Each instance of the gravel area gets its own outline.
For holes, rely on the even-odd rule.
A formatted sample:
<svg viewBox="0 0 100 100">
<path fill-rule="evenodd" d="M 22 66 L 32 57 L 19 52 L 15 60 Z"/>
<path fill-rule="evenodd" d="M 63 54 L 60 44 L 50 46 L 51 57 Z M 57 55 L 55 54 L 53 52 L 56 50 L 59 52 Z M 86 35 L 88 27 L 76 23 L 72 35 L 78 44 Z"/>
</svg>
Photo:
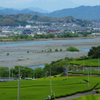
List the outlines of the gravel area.
<svg viewBox="0 0 100 100">
<path fill-rule="evenodd" d="M 55 42 L 49 43 L 47 44 L 46 42 L 41 44 L 35 44 L 27 45 L 29 44 L 24 45 L 12 46 L 5 46 L 0 47 L 0 66 L 14 67 L 14 66 L 18 65 L 27 66 L 31 66 L 42 65 L 46 63 L 52 63 L 50 62 L 55 61 L 61 59 L 62 59 L 68 56 L 69 57 L 76 57 L 84 55 L 88 55 L 87 54 L 88 51 L 82 51 L 82 50 L 79 52 L 69 52 L 65 51 L 69 46 L 73 46 L 79 49 L 83 49 L 90 48 L 93 46 L 98 46 L 100 43 L 100 41 L 92 41 L 80 42 L 82 41 L 78 42 L 67 42 L 69 43 L 64 42 L 64 39 L 63 42 L 59 42 L 63 40 L 55 40 Z M 54 53 L 55 49 L 60 49 L 64 50 L 60 52 L 55 52 Z M 46 50 L 50 50 L 48 49 L 52 49 L 52 52 L 42 52 L 43 49 L 43 51 Z M 6 54 L 8 53 L 9 55 Z M 28 52 L 29 50 L 29 54 Z"/>
</svg>

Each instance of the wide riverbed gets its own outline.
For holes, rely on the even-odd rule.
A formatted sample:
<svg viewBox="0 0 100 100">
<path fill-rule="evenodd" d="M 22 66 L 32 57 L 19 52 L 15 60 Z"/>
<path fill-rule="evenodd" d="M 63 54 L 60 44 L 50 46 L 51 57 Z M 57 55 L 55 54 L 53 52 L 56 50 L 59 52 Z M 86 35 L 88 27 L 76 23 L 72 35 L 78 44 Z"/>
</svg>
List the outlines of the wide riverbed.
<svg viewBox="0 0 100 100">
<path fill-rule="evenodd" d="M 46 63 L 52 63 L 50 62 L 65 58 L 67 56 L 72 57 L 76 57 L 84 55 L 87 55 L 87 50 L 91 48 L 92 46 L 96 46 L 100 45 L 100 38 L 96 38 L 98 39 L 72 39 L 56 40 L 48 39 L 50 40 L 33 41 L 27 41 L 21 42 L 23 41 L 15 42 L 0 42 L 0 66 L 14 67 L 16 65 L 28 66 L 43 65 Z M 81 50 L 80 52 L 67 52 L 66 50 L 69 46 L 73 46 Z M 60 52 L 54 52 L 56 48 L 57 49 L 59 50 L 62 49 L 62 51 Z M 52 52 L 41 52 L 44 51 L 49 51 L 47 50 L 52 49 Z M 9 54 L 8 56 L 6 55 Z"/>
</svg>

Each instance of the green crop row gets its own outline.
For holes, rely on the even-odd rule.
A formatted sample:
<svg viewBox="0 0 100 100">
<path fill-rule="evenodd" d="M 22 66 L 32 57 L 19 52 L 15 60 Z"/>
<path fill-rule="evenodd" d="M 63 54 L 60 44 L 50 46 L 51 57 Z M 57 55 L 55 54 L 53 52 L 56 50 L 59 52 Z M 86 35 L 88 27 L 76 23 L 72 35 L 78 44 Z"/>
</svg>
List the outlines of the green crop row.
<svg viewBox="0 0 100 100">
<path fill-rule="evenodd" d="M 44 79 L 30 80 L 21 80 L 20 83 L 20 97 L 21 99 L 19 100 L 46 100 L 44 99 L 48 97 L 48 95 L 53 95 L 53 97 L 62 97 L 74 94 L 80 92 L 88 91 L 89 90 L 93 89 L 93 88 L 97 83 L 100 83 L 100 77 L 96 77 L 92 76 L 90 78 L 90 83 L 85 83 L 87 82 L 83 81 L 88 79 L 88 76 L 79 76 L 75 77 L 75 76 L 73 77 L 64 77 L 48 78 Z M 18 83 L 17 81 L 14 81 L 10 82 L 0 82 L 0 99 L 3 100 L 17 100 L 18 92 Z M 100 84 L 98 84 L 96 87 L 96 88 L 100 88 Z"/>
<path fill-rule="evenodd" d="M 68 62 L 71 64 L 80 65 L 84 65 L 84 67 L 90 67 L 88 66 L 95 67 L 100 66 L 100 61 L 97 59 L 88 59 L 84 60 L 78 60 L 74 61 L 76 60 Z"/>
<path fill-rule="evenodd" d="M 92 75 L 100 75 L 100 71 L 86 70 L 88 71 L 72 71 L 68 73 L 79 74 L 80 74 L 89 75 L 87 74 Z"/>
</svg>

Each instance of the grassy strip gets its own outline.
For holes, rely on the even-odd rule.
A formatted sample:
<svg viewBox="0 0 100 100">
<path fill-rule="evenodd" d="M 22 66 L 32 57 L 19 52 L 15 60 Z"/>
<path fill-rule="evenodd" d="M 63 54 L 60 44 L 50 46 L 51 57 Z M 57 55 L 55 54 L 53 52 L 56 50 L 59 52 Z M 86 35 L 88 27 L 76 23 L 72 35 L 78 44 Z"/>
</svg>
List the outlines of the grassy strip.
<svg viewBox="0 0 100 100">
<path fill-rule="evenodd" d="M 90 90 L 98 83 L 100 82 L 100 78 L 99 77 L 95 77 L 91 76 L 90 79 L 90 83 L 89 88 L 87 83 L 83 81 L 83 79 L 87 79 L 89 77 L 85 76 L 80 76 L 76 77 L 69 77 L 67 81 L 66 77 L 62 77 L 52 78 L 52 89 L 53 93 L 55 96 L 56 97 L 66 96 L 71 95 L 73 94 L 82 92 Z M 45 79 L 31 80 L 22 80 L 21 83 L 21 87 L 20 91 L 21 95 L 21 100 L 44 100 L 49 94 L 50 96 L 51 91 L 50 90 L 50 79 L 48 78 L 49 79 Z M 1 100 L 17 100 L 17 87 L 18 85 L 17 81 L 12 81 L 14 82 L 1 82 L 0 85 L 0 96 Z M 100 83 L 99 85 L 95 88 L 100 88 Z"/>
<path fill-rule="evenodd" d="M 68 73 L 77 74 L 82 74 L 87 75 L 88 73 L 88 71 L 71 71 Z M 91 71 L 93 70 L 89 71 L 89 74 L 94 75 L 100 75 L 100 71 Z"/>
</svg>

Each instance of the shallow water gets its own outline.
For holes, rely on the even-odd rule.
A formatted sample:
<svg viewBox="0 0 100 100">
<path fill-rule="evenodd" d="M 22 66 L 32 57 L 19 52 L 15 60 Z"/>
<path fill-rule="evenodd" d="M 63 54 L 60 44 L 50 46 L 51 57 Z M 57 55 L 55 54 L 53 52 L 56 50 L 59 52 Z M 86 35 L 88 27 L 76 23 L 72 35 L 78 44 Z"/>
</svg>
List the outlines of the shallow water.
<svg viewBox="0 0 100 100">
<path fill-rule="evenodd" d="M 57 40 L 51 40 L 53 39 L 49 40 L 46 40 L 42 41 L 44 40 L 40 41 L 26 41 L 22 42 L 24 41 L 12 42 L 0 42 L 1 43 L 0 46 L 1 47 L 16 46 L 19 46 L 32 45 L 45 44 L 54 43 L 52 44 L 57 43 L 68 43 L 79 42 L 77 43 L 82 42 L 96 41 L 100 41 L 100 38 L 96 38 L 94 39 L 71 39 Z"/>
<path fill-rule="evenodd" d="M 33 69 L 39 67 L 44 68 L 46 66 L 44 65 L 38 65 L 34 66 L 28 67 Z"/>
</svg>

